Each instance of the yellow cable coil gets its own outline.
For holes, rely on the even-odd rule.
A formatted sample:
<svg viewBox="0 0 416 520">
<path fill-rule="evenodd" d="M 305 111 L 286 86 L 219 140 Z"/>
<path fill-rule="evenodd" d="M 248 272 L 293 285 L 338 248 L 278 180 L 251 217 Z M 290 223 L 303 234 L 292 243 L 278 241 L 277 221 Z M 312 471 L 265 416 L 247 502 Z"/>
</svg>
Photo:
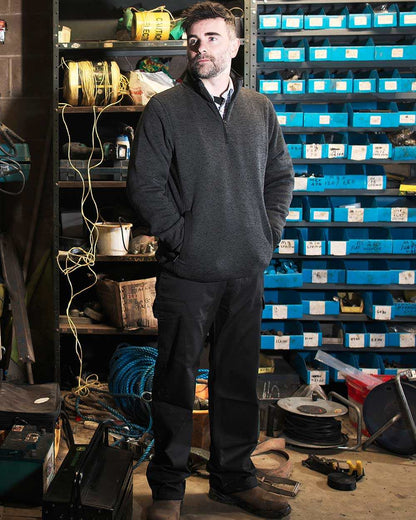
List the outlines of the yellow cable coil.
<svg viewBox="0 0 416 520">
<path fill-rule="evenodd" d="M 171 27 L 172 14 L 162 6 L 151 10 L 147 11 L 137 11 L 133 13 L 131 32 L 132 39 L 136 41 L 153 41 L 168 40 Z"/>
</svg>

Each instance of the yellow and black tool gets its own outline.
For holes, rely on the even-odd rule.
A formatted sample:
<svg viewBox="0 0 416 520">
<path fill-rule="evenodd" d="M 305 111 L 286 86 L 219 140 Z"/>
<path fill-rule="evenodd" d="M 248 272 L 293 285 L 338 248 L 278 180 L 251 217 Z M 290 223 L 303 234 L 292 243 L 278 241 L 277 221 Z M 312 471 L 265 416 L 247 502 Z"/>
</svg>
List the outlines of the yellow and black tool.
<svg viewBox="0 0 416 520">
<path fill-rule="evenodd" d="M 360 480 L 364 477 L 364 470 L 362 462 L 358 459 L 354 464 L 351 460 L 341 461 L 334 459 L 330 459 L 323 457 L 319 457 L 315 455 L 310 455 L 307 459 L 301 462 L 303 465 L 315 471 L 328 475 L 328 484 L 331 488 L 339 490 L 350 491 L 356 489 L 356 482 Z"/>
</svg>

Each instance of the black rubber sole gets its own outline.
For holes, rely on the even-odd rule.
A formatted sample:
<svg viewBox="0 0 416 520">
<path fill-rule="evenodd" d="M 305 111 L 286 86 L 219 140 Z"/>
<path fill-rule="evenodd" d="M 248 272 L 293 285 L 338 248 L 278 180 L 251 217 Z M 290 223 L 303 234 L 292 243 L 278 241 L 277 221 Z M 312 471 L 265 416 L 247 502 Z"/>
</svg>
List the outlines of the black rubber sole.
<svg viewBox="0 0 416 520">
<path fill-rule="evenodd" d="M 257 509 L 246 502 L 242 500 L 237 497 L 233 497 L 229 495 L 224 494 L 210 487 L 209 494 L 209 498 L 218 502 L 230 505 L 234 505 L 239 507 L 252 514 L 259 516 L 263 518 L 278 519 L 282 518 L 290 514 L 291 508 L 288 503 L 286 508 L 278 512 L 270 510 Z"/>
</svg>

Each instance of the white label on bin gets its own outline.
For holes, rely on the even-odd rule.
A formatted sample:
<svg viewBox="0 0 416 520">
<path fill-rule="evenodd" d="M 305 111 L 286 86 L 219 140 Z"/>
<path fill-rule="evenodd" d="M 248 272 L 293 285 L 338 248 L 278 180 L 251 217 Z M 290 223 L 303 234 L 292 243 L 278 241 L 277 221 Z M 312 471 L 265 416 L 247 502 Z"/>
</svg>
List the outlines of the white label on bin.
<svg viewBox="0 0 416 520">
<path fill-rule="evenodd" d="M 283 115 L 278 115 L 278 121 L 280 125 L 286 125 L 287 123 L 287 116 Z"/>
<path fill-rule="evenodd" d="M 405 14 L 404 17 L 404 24 L 416 24 L 416 15 L 410 14 Z"/>
<path fill-rule="evenodd" d="M 329 144 L 328 147 L 328 158 L 340 158 L 344 157 L 345 153 L 345 145 L 343 144 Z"/>
<path fill-rule="evenodd" d="M 365 344 L 365 334 L 355 333 L 349 333 L 349 347 L 354 348 L 364 348 Z"/>
<path fill-rule="evenodd" d="M 277 349 L 289 349 L 290 347 L 290 336 L 275 336 L 274 339 L 274 348 Z"/>
<path fill-rule="evenodd" d="M 273 305 L 272 308 L 272 318 L 278 320 L 283 319 L 287 319 L 288 313 L 287 305 Z"/>
<path fill-rule="evenodd" d="M 271 50 L 269 53 L 269 59 L 272 60 L 280 60 L 282 56 L 282 51 L 280 50 Z"/>
<path fill-rule="evenodd" d="M 371 89 L 371 82 L 367 81 L 359 81 L 359 91 L 370 91 Z"/>
<path fill-rule="evenodd" d="M 328 52 L 327 49 L 316 49 L 314 55 L 316 60 L 317 59 L 327 59 Z"/>
<path fill-rule="evenodd" d="M 374 305 L 374 319 L 379 320 L 391 320 L 391 306 L 376 305 L 375 307 Z"/>
<path fill-rule="evenodd" d="M 300 51 L 298 50 L 293 50 L 288 52 L 288 59 L 291 60 L 299 60 L 300 58 Z"/>
<path fill-rule="evenodd" d="M 313 82 L 314 90 L 317 91 L 323 91 L 325 88 L 325 82 L 323 81 L 315 81 Z"/>
<path fill-rule="evenodd" d="M 372 154 L 374 159 L 385 159 L 389 158 L 389 145 L 387 144 L 373 144 L 373 154 Z"/>
<path fill-rule="evenodd" d="M 284 239 L 280 241 L 278 249 L 279 250 L 279 254 L 294 254 L 295 252 L 295 240 L 290 240 Z"/>
<path fill-rule="evenodd" d="M 325 385 L 326 383 L 326 371 L 310 370 L 309 369 L 310 383 L 311 384 Z"/>
<path fill-rule="evenodd" d="M 379 190 L 383 189 L 384 181 L 384 177 L 382 176 L 368 176 L 367 179 L 367 189 L 370 190 Z"/>
<path fill-rule="evenodd" d="M 354 24 L 357 26 L 363 26 L 367 25 L 367 18 L 364 16 L 357 16 L 353 17 Z"/>
<path fill-rule="evenodd" d="M 314 214 L 314 220 L 327 221 L 330 219 L 329 211 L 314 211 L 313 216 Z"/>
<path fill-rule="evenodd" d="M 300 26 L 300 18 L 297 18 L 288 16 L 286 19 L 286 26 L 292 28 L 299 28 Z"/>
<path fill-rule="evenodd" d="M 264 18 L 263 17 L 262 22 L 263 27 L 268 27 L 268 28 L 277 26 L 276 25 L 276 18 Z"/>
<path fill-rule="evenodd" d="M 416 284 L 415 283 L 415 271 L 403 271 L 399 273 L 399 284 L 412 285 Z"/>
<path fill-rule="evenodd" d="M 412 91 L 416 91 L 416 81 L 413 81 L 411 85 L 411 89 Z"/>
<path fill-rule="evenodd" d="M 317 27 L 322 27 L 323 25 L 323 18 L 317 17 L 311 17 L 310 16 L 309 21 L 310 26 Z"/>
<path fill-rule="evenodd" d="M 318 143 L 310 143 L 312 144 L 307 144 L 305 147 L 305 152 L 306 158 L 313 159 L 322 158 L 322 145 Z"/>
<path fill-rule="evenodd" d="M 391 14 L 378 14 L 377 17 L 377 21 L 379 25 L 387 25 L 393 24 L 393 15 Z"/>
<path fill-rule="evenodd" d="M 372 375 L 376 375 L 379 374 L 379 370 L 376 368 L 361 368 L 361 369 L 364 373 Z"/>
<path fill-rule="evenodd" d="M 303 83 L 301 82 L 288 82 L 288 90 L 294 92 L 298 92 L 303 90 Z"/>
<path fill-rule="evenodd" d="M 319 118 L 319 124 L 322 125 L 326 125 L 330 124 L 331 120 L 330 116 L 328 115 L 320 115 Z"/>
<path fill-rule="evenodd" d="M 370 125 L 375 125 L 379 126 L 381 123 L 381 116 L 373 115 L 374 116 L 370 116 Z"/>
<path fill-rule="evenodd" d="M 318 333 L 315 333 L 307 332 L 303 334 L 304 338 L 304 347 L 315 347 L 319 346 L 319 337 Z"/>
<path fill-rule="evenodd" d="M 321 255 L 322 253 L 322 242 L 320 241 L 306 241 L 306 255 Z"/>
<path fill-rule="evenodd" d="M 402 58 L 404 54 L 404 49 L 402 48 L 396 48 L 392 49 L 391 57 L 394 58 Z"/>
<path fill-rule="evenodd" d="M 328 274 L 327 270 L 312 270 L 312 283 L 315 283 L 326 284 L 328 279 Z"/>
<path fill-rule="evenodd" d="M 347 242 L 345 241 L 330 241 L 330 251 L 332 255 L 339 256 L 346 256 L 347 246 Z"/>
<path fill-rule="evenodd" d="M 374 333 L 370 333 L 369 336 L 370 343 L 370 347 L 377 348 L 381 347 L 385 347 L 385 334 Z"/>
<path fill-rule="evenodd" d="M 415 345 L 415 334 L 403 333 L 404 334 L 400 334 L 400 338 L 399 342 L 401 348 L 414 347 Z"/>
<path fill-rule="evenodd" d="M 345 58 L 352 59 L 357 59 L 358 57 L 358 49 L 346 49 L 345 54 Z"/>
<path fill-rule="evenodd" d="M 286 220 L 291 220 L 296 221 L 300 220 L 300 212 L 298 211 L 290 210 L 287 217 L 286 216 Z"/>
<path fill-rule="evenodd" d="M 325 313 L 325 301 L 310 301 L 309 309 L 309 313 L 312 315 L 324 315 Z"/>
<path fill-rule="evenodd" d="M 364 220 L 364 208 L 348 208 L 348 222 L 363 222 Z"/>
<path fill-rule="evenodd" d="M 294 190 L 299 191 L 306 191 L 307 189 L 307 183 L 308 179 L 305 177 L 295 177 L 294 182 Z"/>
<path fill-rule="evenodd" d="M 342 26 L 343 18 L 342 16 L 331 16 L 329 19 L 329 27 L 336 28 L 336 27 L 340 27 Z"/>
<path fill-rule="evenodd" d="M 384 84 L 384 86 L 385 90 L 390 91 L 396 91 L 397 89 L 397 81 L 386 81 Z"/>
<path fill-rule="evenodd" d="M 399 119 L 400 124 L 414 124 L 416 121 L 416 114 L 400 114 Z"/>
<path fill-rule="evenodd" d="M 277 81 L 266 81 L 268 82 L 263 82 L 262 87 L 264 92 L 265 91 L 276 91 L 279 89 L 279 85 Z"/>
<path fill-rule="evenodd" d="M 404 207 L 395 207 L 391 209 L 391 221 L 394 222 L 407 222 L 408 220 L 408 208 Z"/>
<path fill-rule="evenodd" d="M 366 158 L 367 152 L 367 146 L 356 145 L 352 145 L 351 148 L 351 159 L 354 160 L 363 160 Z"/>
<path fill-rule="evenodd" d="M 347 82 L 345 81 L 336 81 L 335 86 L 335 90 L 338 91 L 346 91 L 347 87 Z"/>
</svg>

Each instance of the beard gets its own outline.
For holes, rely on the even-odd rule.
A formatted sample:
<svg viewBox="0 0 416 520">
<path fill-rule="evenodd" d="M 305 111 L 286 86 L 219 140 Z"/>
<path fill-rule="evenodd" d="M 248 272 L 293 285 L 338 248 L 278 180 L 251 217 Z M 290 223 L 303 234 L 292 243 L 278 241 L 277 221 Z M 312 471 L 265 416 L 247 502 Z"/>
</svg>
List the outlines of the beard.
<svg viewBox="0 0 416 520">
<path fill-rule="evenodd" d="M 214 58 L 210 56 L 204 56 L 204 58 L 210 61 L 201 63 L 198 60 L 202 57 L 197 55 L 190 62 L 190 68 L 194 76 L 200 79 L 208 79 L 213 78 L 219 75 L 226 70 L 227 64 L 225 60 L 218 61 Z"/>
</svg>

